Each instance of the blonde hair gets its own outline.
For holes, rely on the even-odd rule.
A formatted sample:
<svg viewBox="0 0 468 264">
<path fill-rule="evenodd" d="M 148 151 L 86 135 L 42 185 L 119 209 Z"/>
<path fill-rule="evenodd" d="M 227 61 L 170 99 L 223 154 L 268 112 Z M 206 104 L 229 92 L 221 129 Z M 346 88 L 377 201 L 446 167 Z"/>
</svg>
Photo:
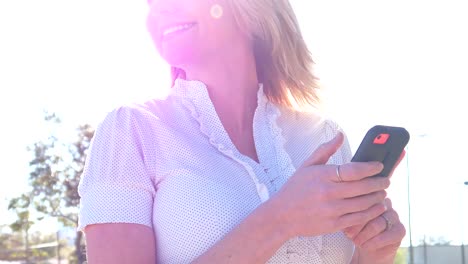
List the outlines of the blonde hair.
<svg viewBox="0 0 468 264">
<path fill-rule="evenodd" d="M 240 29 L 245 29 L 253 41 L 257 70 L 258 80 L 264 84 L 264 91 L 269 100 L 281 106 L 292 108 L 306 109 L 311 106 L 318 107 L 320 104 L 318 78 L 313 74 L 312 69 L 314 62 L 303 38 L 294 12 L 288 0 L 229 0 Z M 184 78 L 185 73 L 180 69 L 173 67 L 171 72 L 173 81 L 177 78 Z"/>
</svg>

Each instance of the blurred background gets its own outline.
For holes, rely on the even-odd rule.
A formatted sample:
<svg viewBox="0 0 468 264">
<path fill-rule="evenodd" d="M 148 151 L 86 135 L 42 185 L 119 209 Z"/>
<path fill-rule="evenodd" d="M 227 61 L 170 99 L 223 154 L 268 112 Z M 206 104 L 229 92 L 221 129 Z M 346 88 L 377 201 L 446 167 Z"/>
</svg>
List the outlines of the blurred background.
<svg viewBox="0 0 468 264">
<path fill-rule="evenodd" d="M 82 237 L 76 230 L 78 198 L 76 188 L 90 139 L 96 126 L 109 111 L 122 104 L 162 97 L 169 91 L 169 69 L 158 56 L 145 27 L 147 7 L 145 1 L 0 0 L 0 110 L 2 149 L 0 155 L 0 263 L 80 263 L 84 261 Z M 292 0 L 305 38 L 316 61 L 316 70 L 323 86 L 324 108 L 329 116 L 337 121 L 344 128 L 355 151 L 368 128 L 376 124 L 404 126 L 412 133 L 406 157 L 393 176 L 389 194 L 408 231 L 395 263 L 468 263 L 468 219 L 468 172 L 466 166 L 468 143 L 466 139 L 468 105 L 466 96 L 468 64 L 468 9 L 465 1 L 369 1 L 310 1 Z"/>
</svg>

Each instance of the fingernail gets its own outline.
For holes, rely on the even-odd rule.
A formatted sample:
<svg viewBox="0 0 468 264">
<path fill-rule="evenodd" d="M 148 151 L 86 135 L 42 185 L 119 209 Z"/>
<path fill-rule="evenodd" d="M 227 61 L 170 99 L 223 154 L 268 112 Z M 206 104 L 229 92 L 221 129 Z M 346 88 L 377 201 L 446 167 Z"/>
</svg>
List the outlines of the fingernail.
<svg viewBox="0 0 468 264">
<path fill-rule="evenodd" d="M 376 162 L 378 167 L 379 167 L 380 170 L 383 170 L 384 168 L 384 164 L 380 162 Z"/>
<path fill-rule="evenodd" d="M 384 200 L 387 196 L 387 192 L 384 190 L 382 190 L 382 191 L 384 198 Z"/>
<path fill-rule="evenodd" d="M 334 136 L 330 141 L 330 142 L 334 142 L 338 140 L 339 138 L 339 132 L 336 136 L 335 134 L 335 138 Z"/>
</svg>

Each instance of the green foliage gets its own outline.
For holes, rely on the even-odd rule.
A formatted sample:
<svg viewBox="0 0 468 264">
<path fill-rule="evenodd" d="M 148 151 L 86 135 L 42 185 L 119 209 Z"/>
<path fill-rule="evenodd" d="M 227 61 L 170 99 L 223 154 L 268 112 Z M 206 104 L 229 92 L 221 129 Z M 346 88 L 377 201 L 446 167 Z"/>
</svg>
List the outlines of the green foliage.
<svg viewBox="0 0 468 264">
<path fill-rule="evenodd" d="M 35 223 L 32 221 L 30 221 L 30 214 L 29 209 L 31 200 L 28 194 L 23 194 L 19 197 L 15 198 L 11 200 L 10 201 L 8 208 L 10 210 L 14 210 L 17 216 L 17 220 L 10 225 L 10 228 L 14 231 L 19 231 L 26 230 L 26 231 Z"/>
<path fill-rule="evenodd" d="M 406 264 L 407 262 L 408 256 L 408 252 L 407 248 L 399 248 L 396 255 L 394 262 L 394 264 Z"/>
<path fill-rule="evenodd" d="M 31 248 L 27 249 L 25 243 L 24 238 L 21 232 L 4 232 L 3 229 L 0 235 L 0 260 L 11 261 L 19 261 L 27 259 L 32 260 L 36 263 L 42 260 L 50 259 L 56 255 L 55 247 Z M 37 232 L 30 235 L 30 241 L 32 245 L 36 245 L 53 242 L 55 241 L 55 237 L 53 234 L 49 235 L 43 235 Z"/>
<path fill-rule="evenodd" d="M 27 149 L 33 154 L 33 158 L 29 163 L 31 170 L 29 180 L 30 185 L 32 188 L 31 192 L 20 197 L 13 199 L 10 204 L 10 208 L 14 208 L 19 203 L 27 204 L 31 203 L 35 210 L 45 215 L 59 218 L 64 225 L 71 226 L 77 226 L 77 210 L 79 202 L 79 197 L 77 189 L 82 171 L 83 171 L 86 153 L 93 135 L 95 131 L 88 125 L 78 126 L 76 140 L 73 142 L 67 142 L 52 134 L 46 139 L 33 144 Z M 46 114 L 45 120 L 55 126 L 59 126 L 61 121 L 55 114 Z"/>
<path fill-rule="evenodd" d="M 29 176 L 30 191 L 9 201 L 9 209 L 15 211 L 19 219 L 12 224 L 11 228 L 16 231 L 23 230 L 27 233 L 27 231 L 34 222 L 29 219 L 31 209 L 39 213 L 38 221 L 44 217 L 55 217 L 66 226 L 76 227 L 78 223 L 78 219 L 77 215 L 79 202 L 78 187 L 86 158 L 87 149 L 89 148 L 91 140 L 94 134 L 94 129 L 89 125 L 82 125 L 77 127 L 73 140 L 66 140 L 63 135 L 60 138 L 57 132 L 61 125 L 61 120 L 54 114 L 45 113 L 44 119 L 51 128 L 51 132 L 48 138 L 36 142 L 28 147 L 28 151 L 32 154 L 32 158 L 29 164 L 31 170 Z M 77 254 L 81 254 L 80 246 L 82 236 L 78 233 L 76 244 Z"/>
<path fill-rule="evenodd" d="M 10 225 L 10 228 L 14 231 L 16 231 L 29 230 L 30 228 L 34 223 L 34 222 L 29 220 L 30 216 L 29 218 L 30 212 L 26 210 L 24 211 L 17 211 L 17 215 L 18 219 Z"/>
<path fill-rule="evenodd" d="M 87 150 L 94 132 L 90 125 L 82 125 L 77 128 L 76 139 L 72 142 L 68 142 L 61 139 L 52 133 L 47 139 L 37 142 L 27 148 L 32 153 L 33 157 L 29 164 L 31 170 L 29 178 L 29 183 L 32 188 L 31 191 L 11 200 L 9 207 L 10 210 L 26 209 L 31 206 L 38 212 L 42 213 L 43 216 L 49 216 L 56 217 L 67 226 L 77 226 L 77 212 L 79 201 L 79 197 L 77 189 L 84 166 Z M 46 114 L 45 120 L 58 128 L 60 124 L 60 119 L 53 114 Z"/>
<path fill-rule="evenodd" d="M 19 249 L 23 247 L 23 238 L 21 234 L 17 232 L 13 233 L 9 232 L 3 232 L 3 230 L 0 234 L 0 260 L 13 260 L 14 258 L 14 249 Z"/>
</svg>

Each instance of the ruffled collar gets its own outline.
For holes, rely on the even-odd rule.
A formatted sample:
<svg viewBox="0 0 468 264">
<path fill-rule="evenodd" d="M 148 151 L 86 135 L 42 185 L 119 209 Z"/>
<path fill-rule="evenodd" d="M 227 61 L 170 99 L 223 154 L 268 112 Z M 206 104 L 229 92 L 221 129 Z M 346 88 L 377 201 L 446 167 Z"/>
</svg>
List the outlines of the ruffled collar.
<svg viewBox="0 0 468 264">
<path fill-rule="evenodd" d="M 190 80 L 190 81 L 182 79 L 176 79 L 173 86 L 171 90 L 171 95 L 187 99 L 196 103 L 197 107 L 203 104 L 212 104 L 209 96 L 207 87 L 203 82 L 195 80 Z M 257 108 L 265 108 L 269 101 L 264 92 L 262 83 L 260 83 L 257 94 L 257 101 L 258 105 Z"/>
<path fill-rule="evenodd" d="M 204 134 L 205 134 L 211 139 L 221 143 L 227 148 L 234 149 L 235 148 L 223 126 L 219 118 L 209 95 L 207 87 L 202 81 L 189 81 L 181 79 L 176 79 L 173 87 L 171 91 L 171 95 L 181 98 L 185 107 L 189 109 L 193 116 L 200 124 L 200 128 Z M 255 112 L 255 116 L 264 116 L 265 111 L 269 102 L 263 91 L 263 85 L 259 83 L 259 87 L 257 93 L 257 108 Z"/>
<path fill-rule="evenodd" d="M 264 183 L 260 182 L 253 168 L 261 165 L 257 164 L 249 158 L 240 153 L 232 142 L 224 128 L 210 99 L 206 85 L 199 81 L 189 81 L 181 79 L 177 79 L 171 91 L 171 95 L 180 98 L 183 105 L 190 113 L 194 119 L 198 122 L 200 131 L 206 136 L 210 143 L 222 153 L 244 166 L 255 185 L 260 199 L 263 202 L 269 199 L 270 195 L 268 189 Z M 263 85 L 259 84 L 257 95 L 257 107 L 254 116 L 254 138 L 256 130 L 267 131 L 265 137 L 255 139 L 265 141 L 261 146 L 271 146 L 271 149 L 256 149 L 262 163 L 260 156 L 264 157 L 264 161 L 268 167 L 273 166 L 277 168 L 277 173 L 281 174 L 283 179 L 281 182 L 284 183 L 295 170 L 290 158 L 284 147 L 285 139 L 282 133 L 282 129 L 278 126 L 277 121 L 281 113 L 280 109 L 268 100 L 263 90 Z M 275 187 L 273 190 L 280 189 Z"/>
</svg>

